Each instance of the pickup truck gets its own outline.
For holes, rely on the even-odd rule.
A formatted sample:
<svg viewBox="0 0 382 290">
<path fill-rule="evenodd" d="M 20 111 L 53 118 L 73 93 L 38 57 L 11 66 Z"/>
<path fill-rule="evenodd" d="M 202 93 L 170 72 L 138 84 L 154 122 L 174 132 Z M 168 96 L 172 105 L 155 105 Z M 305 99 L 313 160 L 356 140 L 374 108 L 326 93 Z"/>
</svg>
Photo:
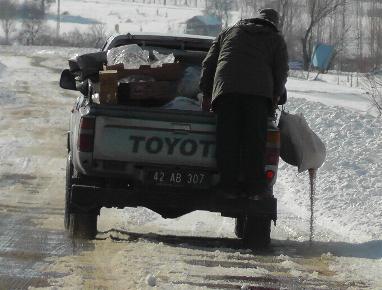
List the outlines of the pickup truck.
<svg viewBox="0 0 382 290">
<path fill-rule="evenodd" d="M 76 77 L 67 70 L 61 75 L 60 86 L 66 89 L 79 90 L 83 93 L 78 97 L 71 112 L 67 144 L 68 149 L 66 175 L 65 227 L 72 237 L 91 239 L 97 235 L 97 218 L 102 207 L 112 208 L 145 207 L 157 212 L 165 218 L 176 218 L 196 210 L 219 212 L 223 216 L 236 218 L 235 234 L 249 246 L 268 246 L 270 242 L 271 221 L 277 222 L 277 201 L 273 194 L 273 186 L 276 182 L 279 157 L 280 135 L 274 120 L 270 117 L 268 127 L 265 175 L 269 189 L 262 195 L 251 199 L 238 196 L 235 200 L 220 197 L 215 190 L 220 178 L 215 159 L 215 115 L 211 112 L 178 110 L 153 107 L 143 107 L 114 104 L 99 104 L 92 101 L 91 89 L 79 85 Z M 173 53 L 177 62 L 186 65 L 200 65 L 208 51 L 213 39 L 201 36 L 137 35 L 116 35 L 109 39 L 102 48 L 103 52 L 122 45 L 137 44 L 146 50 Z"/>
</svg>

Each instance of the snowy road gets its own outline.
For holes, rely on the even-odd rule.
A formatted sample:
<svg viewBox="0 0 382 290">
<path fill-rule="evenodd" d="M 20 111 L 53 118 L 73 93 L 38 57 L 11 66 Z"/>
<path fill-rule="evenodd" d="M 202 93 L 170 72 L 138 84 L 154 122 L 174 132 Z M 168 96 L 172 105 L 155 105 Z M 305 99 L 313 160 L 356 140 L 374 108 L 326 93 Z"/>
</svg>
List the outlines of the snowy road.
<svg viewBox="0 0 382 290">
<path fill-rule="evenodd" d="M 367 110 L 360 90 L 324 83 L 320 84 L 294 79 L 288 84 L 291 95 L 289 110 L 305 111 L 309 123 L 328 145 L 328 159 L 319 174 L 316 208 L 316 242 L 310 247 L 308 241 L 308 179 L 306 175 L 297 175 L 296 170 L 282 163 L 277 188 L 279 203 L 279 218 L 277 227 L 272 228 L 273 247 L 267 252 L 252 252 L 243 248 L 233 233 L 233 220 L 212 213 L 195 212 L 175 220 L 165 220 L 147 209 L 102 209 L 97 240 L 90 242 L 73 241 L 66 237 L 63 228 L 65 158 L 66 153 L 65 140 L 69 113 L 75 94 L 58 89 L 59 70 L 66 67 L 66 58 L 75 53 L 76 49 L 28 48 L 0 47 L 0 289 L 26 289 L 30 287 L 53 289 L 147 289 L 155 282 L 157 289 L 238 289 L 245 285 L 252 289 L 382 289 L 382 222 L 380 217 L 382 185 L 380 175 L 382 155 L 381 121 L 352 109 Z M 315 103 L 322 94 L 324 103 Z M 347 103 L 340 107 L 332 107 L 342 102 Z"/>
</svg>

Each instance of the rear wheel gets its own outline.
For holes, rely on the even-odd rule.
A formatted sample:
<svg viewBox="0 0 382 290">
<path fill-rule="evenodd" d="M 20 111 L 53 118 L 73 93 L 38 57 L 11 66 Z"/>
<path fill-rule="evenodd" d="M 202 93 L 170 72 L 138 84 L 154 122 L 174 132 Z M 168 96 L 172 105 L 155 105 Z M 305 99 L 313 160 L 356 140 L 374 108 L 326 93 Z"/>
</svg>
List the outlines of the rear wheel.
<svg viewBox="0 0 382 290">
<path fill-rule="evenodd" d="M 246 247 L 253 248 L 264 248 L 269 247 L 271 241 L 270 237 L 271 229 L 271 219 L 265 217 L 247 216 L 244 223 L 243 230 L 243 240 Z"/>
<path fill-rule="evenodd" d="M 71 213 L 72 194 L 71 189 L 74 181 L 78 182 L 81 179 L 78 177 L 75 178 L 75 172 L 72 161 L 70 151 L 67 158 L 66 171 L 66 187 L 65 200 L 64 223 L 65 228 L 71 237 L 75 238 L 90 239 L 94 239 L 97 233 L 97 213 Z"/>
</svg>

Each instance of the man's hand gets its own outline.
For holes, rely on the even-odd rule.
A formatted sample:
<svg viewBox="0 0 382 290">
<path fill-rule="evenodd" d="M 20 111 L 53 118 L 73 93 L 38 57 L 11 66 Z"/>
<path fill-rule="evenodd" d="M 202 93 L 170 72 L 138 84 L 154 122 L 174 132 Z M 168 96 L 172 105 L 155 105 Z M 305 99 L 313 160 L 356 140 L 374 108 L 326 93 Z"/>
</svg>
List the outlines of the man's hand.
<svg viewBox="0 0 382 290">
<path fill-rule="evenodd" d="M 277 109 L 279 101 L 280 101 L 280 96 L 274 96 L 272 101 L 273 105 L 273 109 Z"/>
</svg>

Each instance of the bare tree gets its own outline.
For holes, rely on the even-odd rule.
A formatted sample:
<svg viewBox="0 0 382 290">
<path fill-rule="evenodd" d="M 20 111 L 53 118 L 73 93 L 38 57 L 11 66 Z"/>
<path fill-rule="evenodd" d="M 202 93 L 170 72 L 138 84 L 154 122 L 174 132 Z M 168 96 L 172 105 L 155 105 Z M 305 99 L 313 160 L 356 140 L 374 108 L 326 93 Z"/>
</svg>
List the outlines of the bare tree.
<svg viewBox="0 0 382 290">
<path fill-rule="evenodd" d="M 24 2 L 21 7 L 22 26 L 22 30 L 20 36 L 23 41 L 27 45 L 34 45 L 37 37 L 41 31 L 43 27 L 44 21 L 44 11 L 41 10 L 41 6 L 34 2 Z"/>
<path fill-rule="evenodd" d="M 301 39 L 304 65 L 304 69 L 309 69 L 310 61 L 310 57 L 312 53 L 313 47 L 313 43 L 312 38 L 313 30 L 316 25 L 336 11 L 336 10 L 344 5 L 348 2 L 345 0 L 306 0 L 306 12 L 308 19 L 307 27 L 304 34 L 303 38 Z"/>
<path fill-rule="evenodd" d="M 382 78 L 377 76 L 374 74 L 369 74 L 366 76 L 366 80 L 365 89 L 367 90 L 367 94 L 370 102 L 372 106 L 376 109 L 380 117 L 381 115 L 382 117 Z"/>
<path fill-rule="evenodd" d="M 358 70 L 359 72 L 364 70 L 363 54 L 364 46 L 364 36 L 363 21 L 364 13 L 362 5 L 362 2 L 359 1 L 355 1 L 355 5 L 356 23 L 356 31 L 357 51 L 357 56 L 358 60 L 357 62 Z"/>
<path fill-rule="evenodd" d="M 231 15 L 231 11 L 232 11 L 234 5 L 233 1 L 229 0 L 208 0 L 206 4 L 206 12 L 209 14 L 214 15 L 219 18 L 223 21 L 225 27 L 227 27 L 228 26 Z"/>
<path fill-rule="evenodd" d="M 90 27 L 89 31 L 79 31 L 77 28 L 72 31 L 63 34 L 60 38 L 60 43 L 66 46 L 83 47 L 91 47 L 100 48 L 105 41 L 107 37 L 106 28 L 105 24 L 95 24 Z"/>
<path fill-rule="evenodd" d="M 92 46 L 99 48 L 100 48 L 102 44 L 106 41 L 107 36 L 106 29 L 106 25 L 103 23 L 99 24 L 95 24 L 91 26 L 89 35 L 90 41 L 93 45 Z"/>
<path fill-rule="evenodd" d="M 348 47 L 350 43 L 355 43 L 356 37 L 352 38 L 350 36 L 350 32 L 353 27 L 352 26 L 350 21 L 348 21 L 351 11 L 347 5 L 342 5 L 328 17 L 322 20 L 317 27 L 322 27 L 322 34 L 320 38 L 316 38 L 316 42 L 326 42 L 332 45 L 335 49 L 330 64 L 337 64 L 337 68 L 340 70 L 344 70 L 347 66 Z M 329 31 L 329 35 L 325 37 L 326 31 Z"/>
<path fill-rule="evenodd" d="M 296 7 L 292 5 L 294 1 L 292 0 L 277 0 L 274 5 L 275 6 L 274 8 L 279 12 L 280 16 L 280 22 L 279 27 L 281 31 L 284 31 L 284 26 L 286 26 L 286 21 L 291 19 L 288 16 L 294 11 L 290 8 L 292 7 Z"/>
<path fill-rule="evenodd" d="M 5 40 L 8 45 L 9 41 L 9 37 L 10 33 L 14 30 L 15 23 L 17 11 L 17 7 L 16 3 L 11 0 L 0 0 L 0 17 L 1 25 L 5 35 Z"/>
<path fill-rule="evenodd" d="M 40 10 L 43 12 L 44 16 L 47 12 L 47 11 L 52 3 L 56 2 L 56 0 L 33 0 L 36 1 L 40 1 Z"/>
<path fill-rule="evenodd" d="M 258 8 L 258 1 L 256 0 L 239 0 L 238 4 L 240 9 L 240 15 L 242 19 L 245 18 L 250 18 L 254 16 L 255 15 Z"/>
<path fill-rule="evenodd" d="M 369 54 L 372 61 L 373 69 L 379 68 L 381 66 L 382 50 L 382 36 L 380 35 L 382 32 L 382 4 L 376 0 L 372 0 L 370 4 L 370 8 L 367 14 L 368 18 L 369 50 Z"/>
</svg>

